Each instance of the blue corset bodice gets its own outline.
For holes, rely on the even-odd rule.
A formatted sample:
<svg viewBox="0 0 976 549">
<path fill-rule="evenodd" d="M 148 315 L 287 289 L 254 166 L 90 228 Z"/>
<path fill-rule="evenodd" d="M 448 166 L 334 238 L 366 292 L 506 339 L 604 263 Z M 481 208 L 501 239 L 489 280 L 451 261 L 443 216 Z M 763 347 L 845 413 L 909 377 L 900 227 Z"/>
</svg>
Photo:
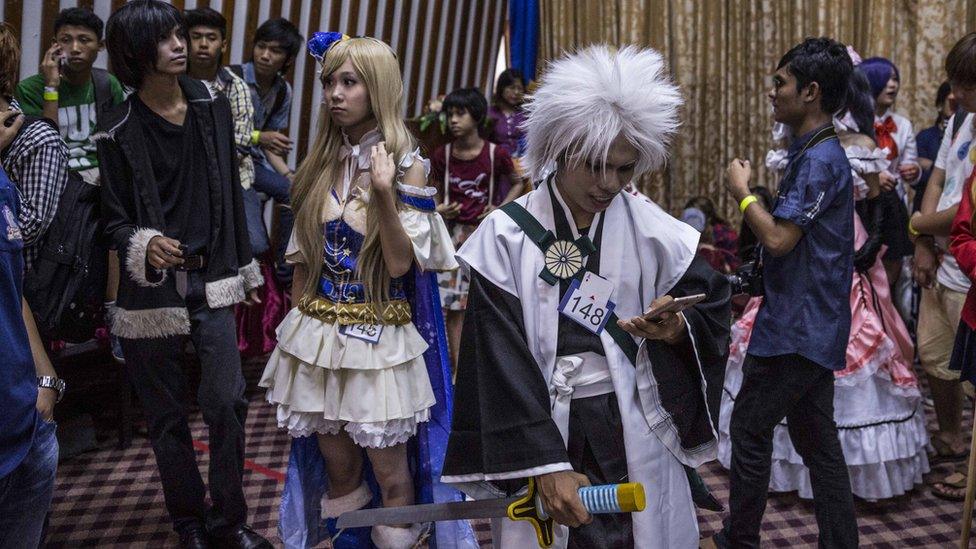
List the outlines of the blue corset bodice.
<svg viewBox="0 0 976 549">
<path fill-rule="evenodd" d="M 363 245 L 365 237 L 354 230 L 341 217 L 324 223 L 324 244 L 323 267 L 319 282 L 319 295 L 335 303 L 365 303 L 365 288 L 361 281 L 355 280 L 357 261 Z M 402 277 L 391 280 L 389 291 L 390 300 L 405 300 L 406 296 Z"/>
</svg>

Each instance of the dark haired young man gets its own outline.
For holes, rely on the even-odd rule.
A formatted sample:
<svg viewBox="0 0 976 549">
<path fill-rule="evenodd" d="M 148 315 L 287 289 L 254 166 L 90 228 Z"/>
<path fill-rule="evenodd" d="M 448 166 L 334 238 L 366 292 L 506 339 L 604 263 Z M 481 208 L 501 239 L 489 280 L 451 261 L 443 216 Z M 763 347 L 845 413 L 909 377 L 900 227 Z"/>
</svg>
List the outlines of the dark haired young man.
<svg viewBox="0 0 976 549">
<path fill-rule="evenodd" d="M 68 153 L 68 169 L 87 183 L 99 185 L 97 148 L 91 138 L 95 131 L 99 111 L 122 102 L 125 96 L 122 87 L 114 75 L 92 66 L 103 47 L 103 21 L 89 9 L 77 7 L 62 10 L 54 21 L 54 42 L 45 53 L 40 66 L 40 72 L 20 82 L 14 93 L 25 114 L 45 117 L 57 124 Z M 117 254 L 113 251 L 109 255 L 108 281 L 105 298 L 108 317 L 113 314 L 118 285 L 119 267 Z M 117 360 L 124 361 L 117 339 L 113 338 L 112 351 Z"/>
<path fill-rule="evenodd" d="M 125 99 L 123 89 L 115 77 L 103 72 L 111 93 L 110 98 L 96 98 L 93 65 L 103 46 L 103 21 L 87 8 L 68 8 L 60 12 L 54 23 L 55 41 L 44 54 L 40 67 L 40 72 L 20 82 L 15 92 L 15 96 L 26 114 L 45 117 L 57 123 L 69 153 L 69 169 L 80 174 L 89 182 L 96 182 L 98 162 L 95 145 L 91 139 L 97 122 L 96 102 L 100 101 L 107 105 L 117 105 Z"/>
<path fill-rule="evenodd" d="M 290 202 L 290 186 L 295 172 L 288 167 L 286 158 L 292 147 L 292 140 L 282 132 L 289 124 L 292 96 L 292 87 L 283 77 L 293 63 L 302 45 L 303 38 L 294 24 L 283 18 L 267 20 L 255 31 L 255 39 L 250 62 L 231 68 L 244 79 L 250 89 L 254 113 L 254 129 L 251 151 L 255 166 L 254 189 L 269 196 L 277 203 L 286 207 L 280 210 L 277 242 L 274 243 L 278 277 L 284 282 L 290 282 L 291 268 L 284 262 L 284 255 L 294 221 L 293 213 L 288 206 Z"/>
<path fill-rule="evenodd" d="M 972 286 L 969 275 L 950 249 L 950 229 L 964 196 L 969 190 L 969 179 L 974 169 L 973 155 L 975 147 L 976 93 L 976 33 L 969 33 L 956 43 L 946 57 L 945 66 L 953 98 L 961 109 L 947 120 L 941 139 L 941 145 L 919 209 L 910 219 L 908 232 L 913 233 L 915 245 L 914 277 L 921 288 L 918 333 L 918 356 L 928 379 L 939 429 L 931 435 L 936 454 L 934 461 L 956 461 L 965 459 L 967 451 L 962 423 L 963 389 L 972 394 L 972 385 L 960 385 L 960 371 L 950 368 L 953 350 L 961 325 L 960 317 L 965 316 L 967 294 Z M 933 484 L 932 494 L 946 499 L 962 501 L 965 496 L 965 479 L 949 482 L 949 477 Z M 967 469 L 959 466 L 959 474 L 948 475 L 958 479 Z"/>
<path fill-rule="evenodd" d="M 858 534 L 849 479 L 833 416 L 834 371 L 843 369 L 851 321 L 849 302 L 853 271 L 854 236 L 853 219 L 854 200 L 850 165 L 833 129 L 832 116 L 844 102 L 853 67 L 844 45 L 826 38 L 809 38 L 786 53 L 777 67 L 769 94 L 776 121 L 789 126 L 796 137 L 791 146 L 789 160 L 771 213 L 749 192 L 750 162 L 736 159 L 728 167 L 726 184 L 762 247 L 764 303 L 757 317 L 744 366 L 742 386 L 734 406 L 730 427 L 732 446 L 730 516 L 723 531 L 714 539 L 719 546 L 758 547 L 770 476 L 773 428 L 786 417 L 792 442 L 810 470 L 821 547 L 857 548 Z"/>
<path fill-rule="evenodd" d="M 137 91 L 101 121 L 98 141 L 106 231 L 125 259 L 126 276 L 122 277 L 112 331 L 121 338 L 130 379 L 146 413 L 167 507 L 183 547 L 272 547 L 245 524 L 247 512 L 242 485 L 244 454 L 244 425 L 247 409 L 232 307 L 261 284 L 260 272 L 252 259 L 244 219 L 229 102 L 224 96 L 214 95 L 204 83 L 186 76 L 187 50 L 182 15 L 176 8 L 160 0 L 133 0 L 116 11 L 108 21 L 106 42 L 111 62 L 121 81 Z M 197 397 L 209 432 L 211 455 L 209 479 L 212 506 L 208 510 L 183 403 L 186 382 L 181 369 L 183 344 L 190 336 L 201 362 L 201 379 Z"/>
<path fill-rule="evenodd" d="M 205 82 L 216 92 L 225 95 L 229 100 L 234 121 L 234 132 L 241 183 L 244 190 L 245 211 L 248 219 L 248 229 L 252 251 L 256 257 L 268 248 L 268 237 L 264 230 L 259 199 L 251 188 L 254 180 L 254 164 L 249 152 L 254 124 L 254 110 L 249 89 L 245 81 L 228 68 L 221 66 L 222 57 L 227 47 L 227 23 L 222 14 L 209 7 L 184 11 L 184 17 L 188 35 L 189 56 L 187 75 Z"/>
</svg>

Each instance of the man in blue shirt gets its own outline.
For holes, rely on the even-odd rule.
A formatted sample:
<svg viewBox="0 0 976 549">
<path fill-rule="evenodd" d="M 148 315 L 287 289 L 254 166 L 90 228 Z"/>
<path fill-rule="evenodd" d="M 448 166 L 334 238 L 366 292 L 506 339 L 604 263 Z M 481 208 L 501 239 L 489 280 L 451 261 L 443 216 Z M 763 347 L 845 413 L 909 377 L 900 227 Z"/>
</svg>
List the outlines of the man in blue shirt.
<svg viewBox="0 0 976 549">
<path fill-rule="evenodd" d="M 18 191 L 0 167 L 0 346 L 5 354 L 0 364 L 0 547 L 37 547 L 41 544 L 44 520 L 52 499 L 58 455 L 58 449 L 52 410 L 64 389 L 45 353 L 31 314 L 22 294 L 23 266 L 23 240 L 17 219 L 19 207 Z M 12 142 L 24 120 L 23 116 L 12 109 L 0 113 L 0 151 Z M 17 118 L 9 128 L 5 123 L 13 117 Z"/>
<path fill-rule="evenodd" d="M 295 218 L 290 208 L 290 187 L 295 173 L 287 165 L 287 156 L 294 142 L 282 132 L 289 126 L 292 98 L 292 88 L 282 75 L 288 71 L 300 50 L 303 39 L 297 28 L 287 19 L 279 18 L 266 21 L 256 29 L 251 61 L 231 69 L 244 79 L 250 90 L 254 113 L 254 128 L 251 151 L 255 169 L 254 190 L 265 194 L 284 207 L 279 212 L 277 239 L 274 245 L 278 279 L 287 284 L 291 277 L 291 268 L 285 265 L 284 256 Z M 248 225 L 263 224 L 260 203 L 255 192 L 249 191 L 244 194 Z"/>
<path fill-rule="evenodd" d="M 792 442 L 810 471 L 821 547 L 856 548 L 858 534 L 849 479 L 833 416 L 834 371 L 843 369 L 851 321 L 849 299 L 852 283 L 854 243 L 854 206 L 851 168 L 833 130 L 832 116 L 843 104 L 853 67 L 845 46 L 827 38 L 811 38 L 794 47 L 780 60 L 769 95 L 776 121 L 789 126 L 797 137 L 789 150 L 789 160 L 772 213 L 766 211 L 749 190 L 750 162 L 734 159 L 727 171 L 727 185 L 762 247 L 764 302 L 756 319 L 743 371 L 743 382 L 731 416 L 730 433 L 732 445 L 730 516 L 725 528 L 715 539 L 720 546 L 759 547 L 759 533 L 769 485 L 773 428 L 786 417 Z"/>
</svg>

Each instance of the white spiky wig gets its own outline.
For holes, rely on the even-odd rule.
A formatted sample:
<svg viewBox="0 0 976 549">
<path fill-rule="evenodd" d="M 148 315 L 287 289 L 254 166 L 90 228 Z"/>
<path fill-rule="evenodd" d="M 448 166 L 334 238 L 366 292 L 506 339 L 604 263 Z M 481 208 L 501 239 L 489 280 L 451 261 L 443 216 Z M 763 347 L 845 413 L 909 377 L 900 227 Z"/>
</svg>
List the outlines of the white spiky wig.
<svg viewBox="0 0 976 549">
<path fill-rule="evenodd" d="M 622 133 L 639 152 L 635 176 L 657 168 L 666 161 L 669 143 L 679 124 L 678 111 L 683 101 L 679 89 L 670 81 L 662 57 L 657 51 L 630 46 L 617 50 L 605 45 L 595 45 L 564 56 L 551 64 L 541 78 L 541 83 L 525 107 L 527 115 L 524 125 L 527 147 L 523 162 L 531 177 L 536 180 L 553 169 L 555 161 L 565 157 L 572 167 L 585 160 L 603 163 L 615 138 Z"/>
</svg>

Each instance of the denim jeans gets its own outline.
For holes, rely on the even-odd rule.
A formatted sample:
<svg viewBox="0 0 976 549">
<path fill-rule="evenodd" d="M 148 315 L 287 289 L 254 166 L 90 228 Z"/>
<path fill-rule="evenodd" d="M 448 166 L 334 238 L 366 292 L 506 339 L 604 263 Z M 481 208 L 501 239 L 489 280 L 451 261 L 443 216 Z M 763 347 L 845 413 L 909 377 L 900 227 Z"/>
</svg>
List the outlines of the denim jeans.
<svg viewBox="0 0 976 549">
<path fill-rule="evenodd" d="M 247 512 L 242 485 L 245 437 L 244 428 L 248 404 L 244 396 L 245 385 L 238 350 L 233 306 L 212 310 L 206 302 L 204 281 L 198 271 L 188 274 L 188 290 L 186 302 L 190 317 L 190 337 L 201 363 L 201 376 L 197 400 L 209 432 L 210 459 L 208 476 L 212 506 L 209 510 L 205 501 L 205 487 L 199 471 L 184 402 L 188 382 L 182 370 L 184 336 L 138 339 L 121 339 L 130 380 L 147 416 L 149 435 L 159 470 L 166 506 L 177 532 L 205 524 L 214 535 L 223 535 L 245 523 Z"/>
<path fill-rule="evenodd" d="M 747 354 L 743 370 L 743 382 L 733 408 L 730 426 L 732 449 L 729 504 L 730 514 L 719 546 L 739 548 L 758 548 L 760 544 L 760 527 L 766 505 L 770 475 L 774 428 L 785 416 L 791 441 L 810 472 L 816 518 L 819 531 L 819 548 L 857 548 L 858 532 L 849 477 L 833 416 L 834 380 L 833 372 L 799 355 L 759 357 Z"/>
<path fill-rule="evenodd" d="M 263 204 L 256 190 L 252 187 L 243 191 L 243 201 L 249 239 L 253 256 L 257 257 L 264 253 L 269 249 L 270 245 L 269 237 L 264 223 L 263 214 Z"/>
<path fill-rule="evenodd" d="M 58 460 L 59 447 L 55 434 L 57 425 L 43 421 L 38 415 L 32 445 L 22 463 L 8 475 L 0 479 L 0 549 L 36 549 L 42 542 L 46 516 L 52 499 Z"/>
<path fill-rule="evenodd" d="M 291 182 L 285 177 L 259 162 L 255 162 L 255 178 L 252 188 L 269 196 L 279 205 L 290 206 L 290 192 Z M 289 207 L 279 209 L 277 238 L 274 244 L 276 269 L 276 274 L 279 280 L 288 283 L 291 278 L 292 268 L 285 263 L 284 256 L 294 223 L 294 213 Z"/>
</svg>

